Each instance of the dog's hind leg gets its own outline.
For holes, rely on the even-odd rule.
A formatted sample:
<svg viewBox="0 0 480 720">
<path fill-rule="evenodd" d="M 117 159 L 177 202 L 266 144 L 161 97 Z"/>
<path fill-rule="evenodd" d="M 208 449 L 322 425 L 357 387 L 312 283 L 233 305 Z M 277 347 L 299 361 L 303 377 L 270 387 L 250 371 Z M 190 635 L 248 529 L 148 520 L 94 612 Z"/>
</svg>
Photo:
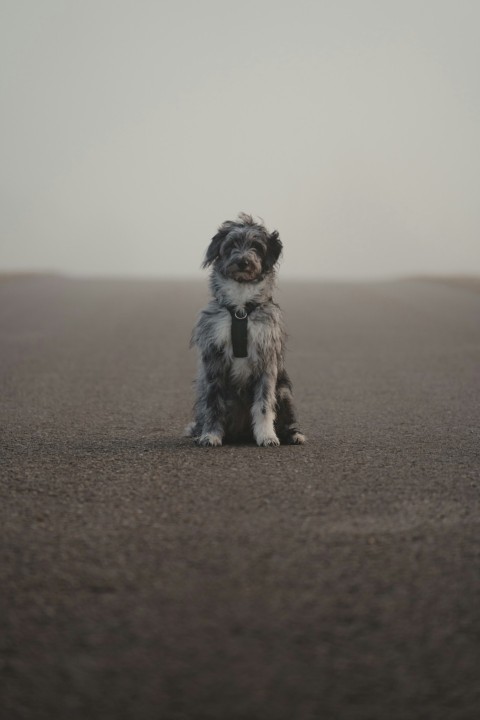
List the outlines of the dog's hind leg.
<svg viewBox="0 0 480 720">
<path fill-rule="evenodd" d="M 202 426 L 198 421 L 194 420 L 187 425 L 184 431 L 184 437 L 197 437 L 201 434 Z"/>
<path fill-rule="evenodd" d="M 195 383 L 196 389 L 196 398 L 194 406 L 194 420 L 187 425 L 184 431 L 184 436 L 195 438 L 200 437 L 204 423 L 205 390 L 205 381 L 203 365 L 200 363 L 197 376 Z"/>
<path fill-rule="evenodd" d="M 304 444 L 306 439 L 302 432 L 298 429 L 293 399 L 292 388 L 292 384 L 286 370 L 281 370 L 278 376 L 276 390 L 276 396 L 277 410 L 275 424 L 275 428 L 282 444 Z"/>
</svg>

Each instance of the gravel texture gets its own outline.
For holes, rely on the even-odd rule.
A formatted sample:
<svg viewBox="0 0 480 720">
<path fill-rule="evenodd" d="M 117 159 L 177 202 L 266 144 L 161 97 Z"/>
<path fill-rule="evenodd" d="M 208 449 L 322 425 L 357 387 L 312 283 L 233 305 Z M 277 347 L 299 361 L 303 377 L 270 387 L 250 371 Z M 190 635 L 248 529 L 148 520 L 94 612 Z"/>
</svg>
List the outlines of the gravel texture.
<svg viewBox="0 0 480 720">
<path fill-rule="evenodd" d="M 309 439 L 305 447 L 258 448 L 252 445 L 204 449 L 181 437 L 193 402 L 194 355 L 187 345 L 196 314 L 206 299 L 206 284 L 185 281 L 81 280 L 52 277 L 21 276 L 0 284 L 1 397 L 0 716 L 8 720 L 385 720 L 477 720 L 480 716 L 480 402 L 480 294 L 475 284 L 434 283 L 426 279 L 364 284 L 281 282 L 280 298 L 290 335 L 287 367 L 292 377 L 301 424 Z"/>
</svg>

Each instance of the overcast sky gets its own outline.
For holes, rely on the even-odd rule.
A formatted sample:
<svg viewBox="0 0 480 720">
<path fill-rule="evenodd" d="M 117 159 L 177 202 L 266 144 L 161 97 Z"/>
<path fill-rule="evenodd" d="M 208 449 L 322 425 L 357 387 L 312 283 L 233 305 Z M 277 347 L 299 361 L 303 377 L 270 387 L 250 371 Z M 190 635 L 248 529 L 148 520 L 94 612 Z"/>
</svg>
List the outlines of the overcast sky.
<svg viewBox="0 0 480 720">
<path fill-rule="evenodd" d="M 0 146 L 0 270 L 52 270 L 78 274 L 198 275 L 203 253 L 218 224 L 243 210 L 263 217 L 268 226 L 279 230 L 285 246 L 282 276 L 371 277 L 426 273 L 480 273 L 480 2 L 473 0 L 0 0 Z"/>
</svg>

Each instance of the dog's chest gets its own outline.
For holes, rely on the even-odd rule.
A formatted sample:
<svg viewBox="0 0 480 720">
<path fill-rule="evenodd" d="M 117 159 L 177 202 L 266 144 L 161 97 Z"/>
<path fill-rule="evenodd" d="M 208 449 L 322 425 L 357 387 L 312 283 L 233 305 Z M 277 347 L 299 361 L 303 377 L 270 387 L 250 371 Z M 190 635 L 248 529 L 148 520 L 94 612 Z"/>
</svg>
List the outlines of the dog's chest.
<svg viewBox="0 0 480 720">
<path fill-rule="evenodd" d="M 271 329 L 268 323 L 264 319 L 256 318 L 254 313 L 245 321 L 247 324 L 247 348 L 248 356 L 245 358 L 236 358 L 233 353 L 232 338 L 232 318 L 227 309 L 217 317 L 214 330 L 215 336 L 215 342 L 217 346 L 223 349 L 227 357 L 232 360 L 233 365 L 231 370 L 240 376 L 238 377 L 247 375 L 247 369 L 250 373 L 251 363 L 257 361 L 259 353 L 266 345 L 271 335 Z"/>
<path fill-rule="evenodd" d="M 237 358 L 233 357 L 231 366 L 230 375 L 233 381 L 237 385 L 246 385 L 251 377 L 252 373 L 252 361 L 248 357 L 244 358 Z"/>
</svg>

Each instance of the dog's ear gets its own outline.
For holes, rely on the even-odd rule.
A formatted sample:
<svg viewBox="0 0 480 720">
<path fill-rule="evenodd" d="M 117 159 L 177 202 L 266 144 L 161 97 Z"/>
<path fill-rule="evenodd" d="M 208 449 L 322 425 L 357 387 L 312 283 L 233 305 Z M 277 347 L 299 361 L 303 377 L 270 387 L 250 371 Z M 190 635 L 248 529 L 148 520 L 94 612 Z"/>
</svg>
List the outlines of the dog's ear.
<svg viewBox="0 0 480 720">
<path fill-rule="evenodd" d="M 206 253 L 204 260 L 202 264 L 202 268 L 206 268 L 212 264 L 218 257 L 221 244 L 225 236 L 225 234 L 219 231 L 212 239 Z"/>
<path fill-rule="evenodd" d="M 227 221 L 219 227 L 216 235 L 212 239 L 206 253 L 205 258 L 202 264 L 202 268 L 207 268 L 216 260 L 219 255 L 221 245 L 234 223 Z"/>
<path fill-rule="evenodd" d="M 267 251 L 265 261 L 267 270 L 271 270 L 275 265 L 279 259 L 282 252 L 283 246 L 281 241 L 279 235 L 278 231 L 274 230 L 268 237 L 267 244 Z"/>
</svg>

